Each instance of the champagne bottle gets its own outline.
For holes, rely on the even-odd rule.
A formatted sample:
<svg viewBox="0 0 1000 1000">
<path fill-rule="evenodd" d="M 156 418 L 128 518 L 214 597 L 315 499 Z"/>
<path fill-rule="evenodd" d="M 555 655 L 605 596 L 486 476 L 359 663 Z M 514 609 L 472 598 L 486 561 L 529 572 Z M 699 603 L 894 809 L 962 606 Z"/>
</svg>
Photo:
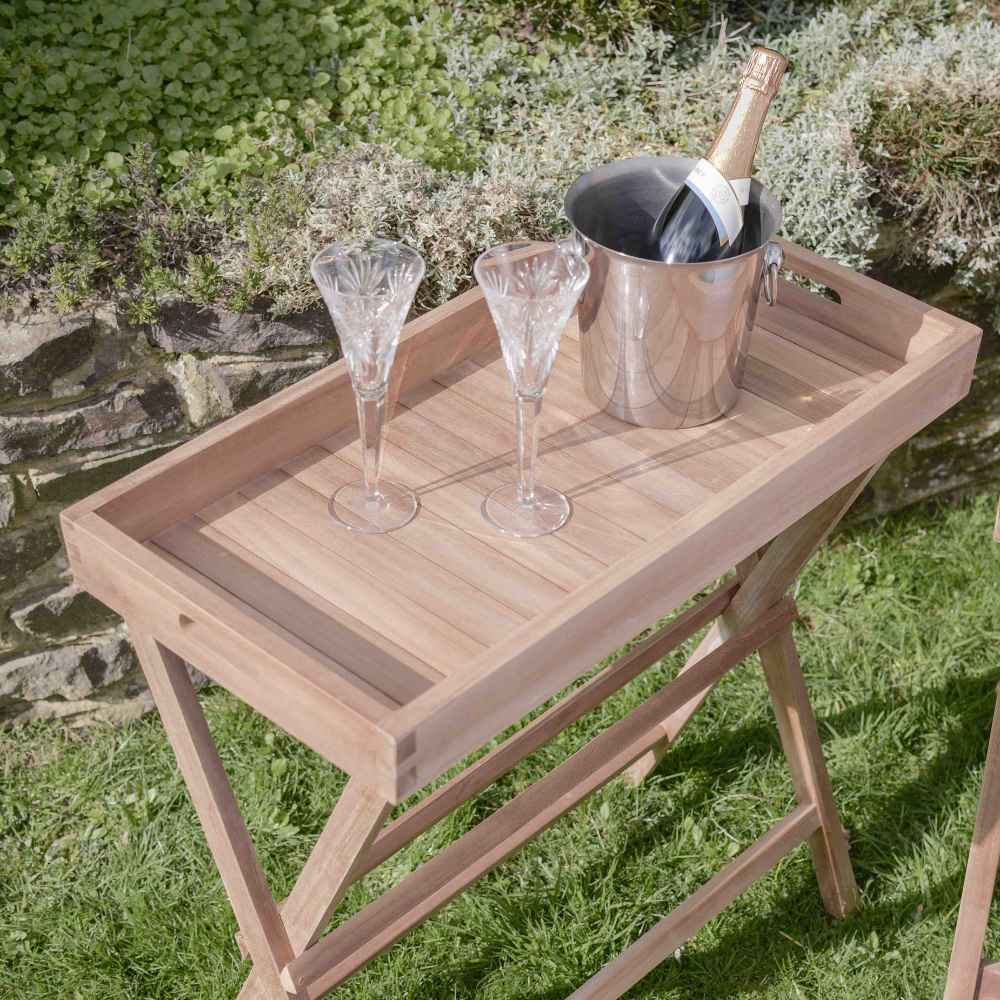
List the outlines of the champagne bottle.
<svg viewBox="0 0 1000 1000">
<path fill-rule="evenodd" d="M 751 170 L 759 138 L 768 108 L 776 93 L 787 63 L 785 58 L 773 50 L 757 46 L 753 50 L 741 77 L 737 96 L 714 142 L 661 213 L 653 228 L 649 257 L 671 263 L 705 262 L 737 255 L 743 251 L 743 207 L 748 203 Z"/>
</svg>

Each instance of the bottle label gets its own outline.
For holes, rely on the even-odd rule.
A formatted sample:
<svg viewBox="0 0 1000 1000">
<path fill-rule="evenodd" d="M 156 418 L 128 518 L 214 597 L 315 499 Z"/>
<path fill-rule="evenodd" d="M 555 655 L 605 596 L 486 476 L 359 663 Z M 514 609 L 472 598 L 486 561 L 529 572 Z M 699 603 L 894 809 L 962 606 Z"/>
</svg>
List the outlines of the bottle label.
<svg viewBox="0 0 1000 1000">
<path fill-rule="evenodd" d="M 710 162 L 702 157 L 689 174 L 685 183 L 701 199 L 716 225 L 720 242 L 723 246 L 734 240 L 743 226 L 743 214 L 739 198 L 730 181 Z"/>
<path fill-rule="evenodd" d="M 729 182 L 733 188 L 742 207 L 746 207 L 749 201 L 751 178 L 747 177 L 744 178 L 733 179 Z"/>
</svg>

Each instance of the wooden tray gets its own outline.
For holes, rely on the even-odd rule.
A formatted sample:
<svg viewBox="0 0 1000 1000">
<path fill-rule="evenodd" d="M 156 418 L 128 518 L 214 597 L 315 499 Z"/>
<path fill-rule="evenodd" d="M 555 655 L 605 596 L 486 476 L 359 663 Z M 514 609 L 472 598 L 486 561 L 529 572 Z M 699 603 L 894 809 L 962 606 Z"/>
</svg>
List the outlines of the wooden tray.
<svg viewBox="0 0 1000 1000">
<path fill-rule="evenodd" d="M 980 334 L 977 328 L 785 242 L 786 267 L 836 290 L 840 303 L 781 280 L 777 307 L 760 306 L 741 401 L 729 415 L 703 427 L 665 432 L 624 424 L 597 411 L 582 393 L 576 320 L 566 329 L 544 405 L 537 476 L 570 496 L 574 513 L 564 529 L 541 540 L 519 541 L 494 534 L 480 518 L 485 492 L 513 477 L 513 400 L 486 305 L 476 288 L 406 326 L 394 366 L 384 472 L 417 491 L 422 508 L 412 524 L 387 536 L 347 533 L 327 517 L 326 502 L 339 485 L 360 476 L 355 404 L 343 360 L 185 444 L 62 514 L 72 571 L 80 585 L 337 765 L 398 803 L 746 557 L 950 407 L 969 390 Z"/>
</svg>

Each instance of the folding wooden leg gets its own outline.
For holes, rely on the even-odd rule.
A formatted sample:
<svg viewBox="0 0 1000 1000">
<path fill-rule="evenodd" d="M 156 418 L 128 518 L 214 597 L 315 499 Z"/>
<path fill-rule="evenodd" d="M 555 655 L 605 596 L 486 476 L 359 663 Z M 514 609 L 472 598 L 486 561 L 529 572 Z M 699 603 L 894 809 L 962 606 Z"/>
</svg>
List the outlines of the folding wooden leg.
<svg viewBox="0 0 1000 1000">
<path fill-rule="evenodd" d="M 358 879 L 372 845 L 392 809 L 392 805 L 352 777 L 341 795 L 288 899 L 281 906 L 281 917 L 294 955 L 298 956 L 318 940 L 349 887 Z M 237 1000 L 258 1000 L 267 996 L 255 965 Z"/>
<path fill-rule="evenodd" d="M 404 817 L 379 836 L 391 804 L 351 779 L 291 894 L 280 908 L 274 904 L 182 660 L 136 629 L 136 646 L 241 927 L 240 944 L 254 960 L 254 967 L 239 1000 L 285 1000 L 289 996 L 317 997 L 337 985 L 600 786 L 676 736 L 724 673 L 753 650 L 759 648 L 799 802 L 796 810 L 578 992 L 580 997 L 616 997 L 662 958 L 664 947 L 689 936 L 802 840 L 810 842 L 824 900 L 831 912 L 843 915 L 855 904 L 856 889 L 789 624 L 795 617 L 794 602 L 782 594 L 873 473 L 871 469 L 738 566 L 738 578 L 699 602 L 661 635 L 654 636 L 522 732 L 510 749 L 498 748 L 467 775 L 445 786 L 408 820 Z M 612 691 L 720 610 L 721 616 L 677 679 L 387 894 L 324 938 L 319 938 L 349 885 L 399 847 L 471 794 L 495 772 L 500 773 Z"/>
<path fill-rule="evenodd" d="M 822 826 L 809 837 L 809 845 L 822 897 L 827 910 L 837 917 L 844 917 L 856 907 L 858 893 L 844 833 L 836 806 L 817 727 L 799 661 L 791 627 L 785 627 L 773 638 L 760 647 L 758 651 L 769 690 L 785 755 L 789 765 L 794 789 L 800 804 L 814 803 Z"/>
<path fill-rule="evenodd" d="M 295 956 L 254 848 L 183 660 L 142 631 L 130 626 L 131 637 L 217 866 L 261 980 L 262 996 L 270 1000 L 285 1000 L 287 995 L 280 978 L 281 971 Z"/>
<path fill-rule="evenodd" d="M 876 464 L 785 530 L 771 543 L 766 552 L 749 574 L 729 606 L 716 622 L 683 668 L 687 669 L 779 600 L 786 592 L 822 542 L 839 521 L 851 504 L 878 469 Z M 662 738 L 653 749 L 628 770 L 624 778 L 629 784 L 637 785 L 652 771 L 711 691 L 707 688 L 661 723 Z"/>
<path fill-rule="evenodd" d="M 476 762 L 406 811 L 392 823 L 382 829 L 349 876 L 350 881 L 355 881 L 382 863 L 490 785 L 579 719 L 719 615 L 728 604 L 737 588 L 738 580 L 729 580 L 705 596 L 621 657 Z M 329 849 L 323 847 L 328 835 L 325 830 L 306 867 L 327 854 Z M 241 934 L 237 933 L 236 939 L 244 958 L 250 957 Z M 341 814 L 339 808 L 326 826 L 331 831 Z M 767 617 L 754 622 L 755 629 L 767 625 Z"/>
<path fill-rule="evenodd" d="M 1000 856 L 1000 696 L 994 714 L 984 775 L 945 990 L 944 1000 L 993 1000 L 1000 997 L 1000 963 L 984 961 L 982 953 Z"/>
<path fill-rule="evenodd" d="M 758 648 L 799 804 L 798 808 L 736 858 L 729 865 L 572 994 L 570 1000 L 611 1000 L 625 992 L 804 840 L 808 840 L 825 905 L 835 915 L 844 916 L 856 906 L 857 890 L 815 723 L 789 622 Z M 753 571 L 754 556 L 738 569 L 740 573 Z M 699 670 L 702 660 L 691 669 Z"/>
<path fill-rule="evenodd" d="M 704 684 L 719 679 L 793 620 L 797 613 L 792 598 L 785 598 L 685 673 L 674 679 L 597 737 L 368 906 L 334 929 L 284 970 L 283 981 L 316 999 L 340 984 L 610 780 L 641 755 L 656 741 L 656 722 L 671 707 L 682 705 Z M 721 885 L 715 880 L 668 918 L 675 932 L 685 929 L 688 936 L 821 825 L 814 803 L 800 806 L 727 868 Z"/>
</svg>

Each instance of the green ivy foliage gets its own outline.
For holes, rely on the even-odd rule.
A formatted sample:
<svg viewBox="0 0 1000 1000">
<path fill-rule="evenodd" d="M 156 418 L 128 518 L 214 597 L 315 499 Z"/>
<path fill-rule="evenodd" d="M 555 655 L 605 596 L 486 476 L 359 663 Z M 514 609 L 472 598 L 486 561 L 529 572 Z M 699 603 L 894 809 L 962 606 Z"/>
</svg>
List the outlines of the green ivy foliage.
<svg viewBox="0 0 1000 1000">
<path fill-rule="evenodd" d="M 366 137 L 374 128 L 406 155 L 456 169 L 473 157 L 480 141 L 475 127 L 455 128 L 455 116 L 476 102 L 466 83 L 448 78 L 439 39 L 448 31 L 452 13 L 427 0 L 128 0 L 116 3 L 105 0 L 15 0 L 0 7 L 0 223 L 20 214 L 27 203 L 43 199 L 59 183 L 77 179 L 94 202 L 107 200 L 133 146 L 147 143 L 156 151 L 160 183 L 168 188 L 182 179 L 185 198 L 197 193 L 208 205 L 226 200 L 226 179 L 245 172 L 262 176 L 293 161 L 302 139 L 315 144 L 318 138 L 339 132 L 348 140 Z"/>
<path fill-rule="evenodd" d="M 712 0 L 479 0 L 481 6 L 495 13 L 504 24 L 529 24 L 536 31 L 573 41 L 581 40 L 599 43 L 619 43 L 641 25 L 647 24 L 679 37 L 701 30 L 713 9 Z M 739 12 L 751 18 L 759 4 L 756 0 L 746 0 L 748 10 Z M 714 3 L 717 8 L 744 7 L 740 0 L 730 0 L 725 4 Z"/>
</svg>

